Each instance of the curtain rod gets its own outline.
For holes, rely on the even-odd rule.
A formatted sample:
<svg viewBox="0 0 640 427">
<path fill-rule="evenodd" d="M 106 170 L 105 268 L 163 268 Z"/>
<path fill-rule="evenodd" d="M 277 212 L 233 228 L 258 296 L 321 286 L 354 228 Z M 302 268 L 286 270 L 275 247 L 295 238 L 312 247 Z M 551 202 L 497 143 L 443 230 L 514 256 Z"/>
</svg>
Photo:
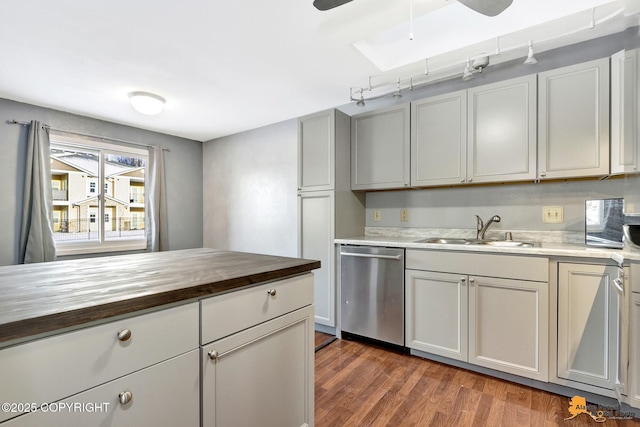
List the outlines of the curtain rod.
<svg viewBox="0 0 640 427">
<path fill-rule="evenodd" d="M 48 125 L 45 124 L 41 127 L 57 132 L 80 136 L 94 138 L 99 139 L 105 141 L 110 141 L 133 145 L 138 146 L 150 148 L 155 147 L 150 144 L 146 144 L 132 141 L 113 138 L 83 133 L 78 132 L 52 128 Z M 28 122 L 23 122 L 14 119 L 8 122 L 11 124 L 15 124 L 24 126 L 28 126 L 32 123 Z M 161 149 L 170 153 L 170 149 L 163 147 Z"/>
</svg>

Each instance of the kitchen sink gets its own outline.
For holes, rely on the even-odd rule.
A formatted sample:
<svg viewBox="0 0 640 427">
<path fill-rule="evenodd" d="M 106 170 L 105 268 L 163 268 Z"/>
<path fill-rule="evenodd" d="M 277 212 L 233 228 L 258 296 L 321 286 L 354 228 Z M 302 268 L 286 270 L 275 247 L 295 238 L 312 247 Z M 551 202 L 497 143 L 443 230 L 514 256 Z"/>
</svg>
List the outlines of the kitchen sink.
<svg viewBox="0 0 640 427">
<path fill-rule="evenodd" d="M 453 238 L 444 238 L 438 237 L 436 238 L 429 238 L 416 241 L 415 243 L 441 244 L 464 245 L 482 245 L 500 247 L 532 247 L 535 245 L 530 242 L 517 241 L 511 240 L 485 240 L 475 239 Z"/>
<path fill-rule="evenodd" d="M 529 242 L 518 241 L 508 240 L 503 240 L 501 241 L 478 241 L 473 243 L 473 244 L 493 246 L 506 247 L 534 247 L 533 243 Z"/>
<path fill-rule="evenodd" d="M 425 239 L 416 241 L 416 243 L 421 243 L 442 244 L 469 244 L 471 243 L 471 239 L 456 238 L 429 238 Z"/>
</svg>

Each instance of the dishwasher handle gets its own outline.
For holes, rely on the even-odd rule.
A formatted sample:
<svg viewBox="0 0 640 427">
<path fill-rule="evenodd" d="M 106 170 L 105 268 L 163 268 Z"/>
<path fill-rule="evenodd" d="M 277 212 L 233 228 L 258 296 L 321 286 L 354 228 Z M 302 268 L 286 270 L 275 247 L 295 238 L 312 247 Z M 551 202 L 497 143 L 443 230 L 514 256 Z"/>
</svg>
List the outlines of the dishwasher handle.
<svg viewBox="0 0 640 427">
<path fill-rule="evenodd" d="M 369 258 L 388 259 L 395 260 L 399 260 L 403 259 L 401 254 L 395 255 L 379 255 L 375 254 L 359 253 L 352 253 L 340 252 L 341 257 L 342 256 L 349 256 L 356 257 Z"/>
</svg>

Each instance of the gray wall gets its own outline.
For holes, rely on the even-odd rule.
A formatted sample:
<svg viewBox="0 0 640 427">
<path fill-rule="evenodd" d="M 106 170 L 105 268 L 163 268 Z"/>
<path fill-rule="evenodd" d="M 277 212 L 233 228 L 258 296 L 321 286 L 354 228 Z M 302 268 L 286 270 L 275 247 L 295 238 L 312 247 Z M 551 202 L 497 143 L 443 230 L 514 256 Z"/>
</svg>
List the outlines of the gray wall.
<svg viewBox="0 0 640 427">
<path fill-rule="evenodd" d="M 368 193 L 366 200 L 366 226 L 444 228 L 476 229 L 475 213 L 485 220 L 496 214 L 502 217 L 501 223 L 492 226 L 492 230 L 584 231 L 584 207 L 585 199 L 624 197 L 630 205 L 628 211 L 640 212 L 640 207 L 637 203 L 640 186 L 640 177 L 625 177 L 601 181 L 597 180 L 511 184 L 476 186 Z M 560 224 L 542 223 L 542 206 L 563 206 L 564 222 Z M 406 223 L 400 221 L 400 209 L 407 209 L 409 219 Z M 381 221 L 373 222 L 373 210 L 381 210 Z"/>
<path fill-rule="evenodd" d="M 150 144 L 159 144 L 171 150 L 165 154 L 166 177 L 168 201 L 169 242 L 171 250 L 178 249 L 202 247 L 202 142 L 195 141 L 98 120 L 8 100 L 0 98 L 0 161 L 2 165 L 2 179 L 0 179 L 0 219 L 2 226 L 0 230 L 0 266 L 18 263 L 18 247 L 20 227 L 20 215 L 23 192 L 24 168 L 26 153 L 27 127 L 6 123 L 13 119 L 24 121 L 38 120 L 54 128 Z"/>
<path fill-rule="evenodd" d="M 204 246 L 216 248 L 284 256 L 297 256 L 298 251 L 297 204 L 297 119 L 283 122 L 206 142 L 203 147 L 204 216 L 203 220 Z"/>
</svg>

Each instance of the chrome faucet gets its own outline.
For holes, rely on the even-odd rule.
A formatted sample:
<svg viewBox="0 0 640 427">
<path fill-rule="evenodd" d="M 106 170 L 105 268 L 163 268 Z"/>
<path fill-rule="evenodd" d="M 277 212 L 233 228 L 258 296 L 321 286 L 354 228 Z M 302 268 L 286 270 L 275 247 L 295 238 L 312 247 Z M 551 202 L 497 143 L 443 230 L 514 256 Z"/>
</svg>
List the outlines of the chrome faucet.
<svg viewBox="0 0 640 427">
<path fill-rule="evenodd" d="M 477 239 L 481 239 L 482 240 L 485 238 L 485 234 L 489 227 L 490 227 L 492 223 L 496 222 L 500 222 L 501 220 L 500 216 L 496 215 L 494 215 L 488 222 L 487 220 L 486 225 L 481 218 L 477 215 L 475 215 L 477 220 Z"/>
</svg>

